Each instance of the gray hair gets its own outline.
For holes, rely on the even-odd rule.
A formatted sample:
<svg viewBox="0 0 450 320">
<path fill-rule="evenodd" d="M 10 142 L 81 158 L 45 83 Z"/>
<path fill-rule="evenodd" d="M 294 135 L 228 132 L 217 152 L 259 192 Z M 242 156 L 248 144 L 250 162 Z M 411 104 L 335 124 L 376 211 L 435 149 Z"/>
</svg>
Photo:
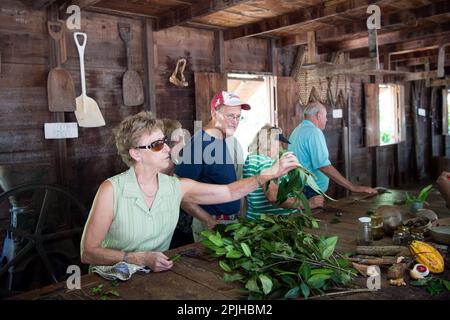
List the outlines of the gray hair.
<svg viewBox="0 0 450 320">
<path fill-rule="evenodd" d="M 324 108 L 326 108 L 319 102 L 316 101 L 308 103 L 303 113 L 303 117 L 305 118 L 308 116 L 316 115 L 318 113 Z"/>
</svg>

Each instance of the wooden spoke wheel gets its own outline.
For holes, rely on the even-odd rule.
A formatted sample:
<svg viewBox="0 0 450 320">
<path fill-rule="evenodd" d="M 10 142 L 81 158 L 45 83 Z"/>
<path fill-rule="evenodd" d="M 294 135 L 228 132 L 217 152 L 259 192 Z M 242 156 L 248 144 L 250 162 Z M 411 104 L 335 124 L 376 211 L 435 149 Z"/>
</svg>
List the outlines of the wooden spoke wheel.
<svg viewBox="0 0 450 320">
<path fill-rule="evenodd" d="M 0 265 L 0 290 L 7 293 L 27 291 L 47 284 L 59 282 L 66 277 L 66 268 L 71 264 L 78 264 L 81 268 L 80 255 L 80 242 L 83 228 L 89 212 L 80 201 L 68 191 L 56 185 L 29 184 L 17 187 L 0 194 L 0 244 L 1 248 Z"/>
</svg>

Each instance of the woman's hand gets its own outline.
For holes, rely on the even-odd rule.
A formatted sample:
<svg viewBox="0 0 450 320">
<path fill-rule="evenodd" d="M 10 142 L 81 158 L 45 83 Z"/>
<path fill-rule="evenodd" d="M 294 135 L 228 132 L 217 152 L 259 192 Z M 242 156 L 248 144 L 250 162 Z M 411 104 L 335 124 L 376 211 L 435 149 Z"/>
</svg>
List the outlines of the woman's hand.
<svg viewBox="0 0 450 320">
<path fill-rule="evenodd" d="M 291 152 L 286 152 L 278 161 L 274 163 L 272 167 L 261 172 L 261 176 L 266 178 L 267 180 L 271 180 L 271 179 L 280 177 L 286 174 L 290 171 L 300 166 L 297 157 Z"/>
<path fill-rule="evenodd" d="M 166 271 L 171 269 L 173 265 L 173 263 L 167 256 L 160 252 L 143 252 L 141 257 L 142 261 L 140 264 L 150 267 L 150 268 L 153 272 L 157 272 Z"/>
<path fill-rule="evenodd" d="M 325 206 L 324 205 L 324 197 L 319 195 L 318 195 L 309 199 L 309 205 L 311 209 L 321 207 Z"/>
</svg>

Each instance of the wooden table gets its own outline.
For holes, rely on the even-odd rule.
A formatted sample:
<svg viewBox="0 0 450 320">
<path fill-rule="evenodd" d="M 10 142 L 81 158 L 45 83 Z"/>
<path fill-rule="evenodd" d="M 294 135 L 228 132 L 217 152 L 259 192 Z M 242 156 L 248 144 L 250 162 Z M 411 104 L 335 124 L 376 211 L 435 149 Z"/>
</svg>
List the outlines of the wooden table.
<svg viewBox="0 0 450 320">
<path fill-rule="evenodd" d="M 168 251 L 168 256 L 194 249 L 194 256 L 184 256 L 174 263 L 174 267 L 169 272 L 144 274 L 140 273 L 134 274 L 131 279 L 125 282 L 120 282 L 118 286 L 113 288 L 121 295 L 117 299 L 161 299 L 174 300 L 178 299 L 189 300 L 218 299 L 223 300 L 243 298 L 239 285 L 235 283 L 225 283 L 222 279 L 223 273 L 219 267 L 217 261 L 207 256 L 205 250 L 201 244 L 193 244 Z M 404 192 L 390 190 L 392 192 L 361 200 L 361 194 L 342 199 L 329 205 L 329 207 L 337 208 L 342 212 L 342 216 L 338 217 L 341 222 L 334 224 L 329 223 L 336 218 L 336 210 L 319 210 L 314 214 L 320 221 L 320 228 L 318 233 L 329 236 L 334 235 L 339 235 L 337 250 L 341 252 L 350 252 L 354 250 L 356 245 L 356 234 L 357 218 L 366 215 L 368 210 L 374 211 L 379 206 L 383 204 L 393 204 L 393 202 L 404 198 Z M 100 297 L 92 295 L 92 289 L 101 284 L 108 289 L 110 282 L 95 274 L 81 276 L 81 290 L 67 290 L 64 282 L 49 286 L 13 297 L 13 299 L 49 299 L 54 300 L 65 299 L 96 299 Z M 379 291 L 351 293 L 320 297 L 324 299 L 450 299 L 450 294 L 446 292 L 436 296 L 430 296 L 424 289 L 411 286 L 401 287 L 393 287 L 388 284 L 384 273 L 382 280 L 382 287 Z M 441 218 L 450 216 L 449 210 L 445 208 L 444 203 L 438 194 L 432 194 L 430 198 L 431 207 Z M 353 287 L 365 288 L 366 277 L 357 277 L 354 282 Z M 386 237 L 373 244 L 392 244 L 391 238 Z M 444 275 L 449 279 L 449 273 L 447 269 Z"/>
</svg>

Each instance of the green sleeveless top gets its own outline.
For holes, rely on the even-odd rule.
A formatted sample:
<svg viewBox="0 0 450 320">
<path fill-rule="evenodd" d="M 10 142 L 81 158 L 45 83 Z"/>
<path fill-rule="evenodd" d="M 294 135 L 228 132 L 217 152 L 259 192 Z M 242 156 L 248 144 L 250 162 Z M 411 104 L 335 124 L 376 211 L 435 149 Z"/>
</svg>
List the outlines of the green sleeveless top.
<svg viewBox="0 0 450 320">
<path fill-rule="evenodd" d="M 158 173 L 158 189 L 154 200 L 150 209 L 147 207 L 137 181 L 133 166 L 129 170 L 108 179 L 112 184 L 114 191 L 114 207 L 113 220 L 109 229 L 101 246 L 107 248 L 132 252 L 143 251 L 157 251 L 162 252 L 168 250 L 170 245 L 171 239 L 178 221 L 181 198 L 180 182 L 177 178 Z"/>
</svg>

